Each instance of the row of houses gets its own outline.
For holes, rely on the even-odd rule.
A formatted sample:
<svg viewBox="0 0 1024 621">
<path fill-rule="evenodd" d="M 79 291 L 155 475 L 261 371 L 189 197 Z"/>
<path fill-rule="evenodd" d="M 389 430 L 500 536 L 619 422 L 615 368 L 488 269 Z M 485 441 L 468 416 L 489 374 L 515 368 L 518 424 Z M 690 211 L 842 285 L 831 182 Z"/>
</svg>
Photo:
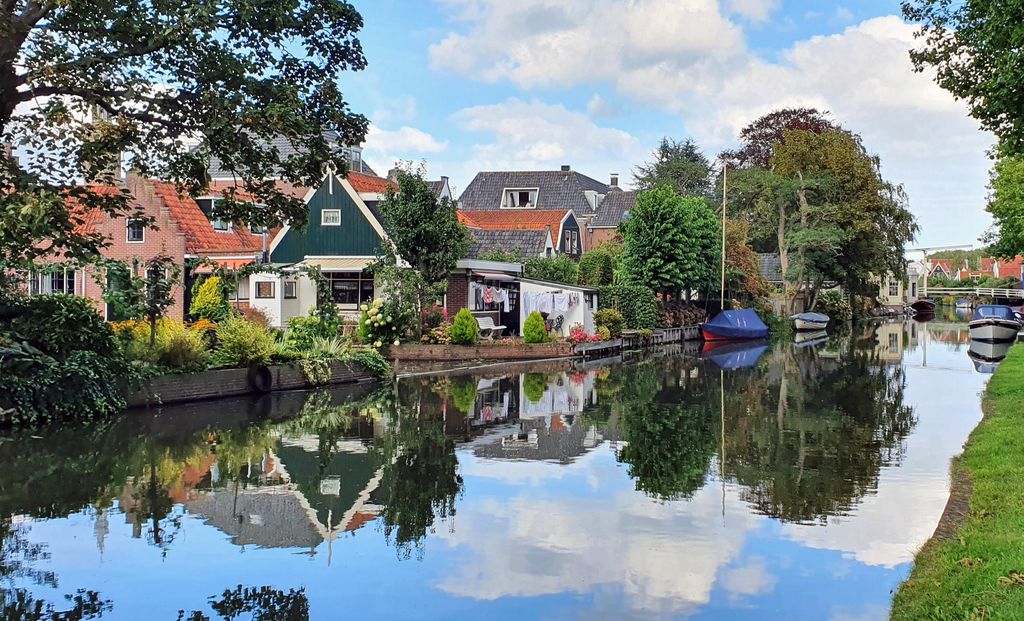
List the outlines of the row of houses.
<svg viewBox="0 0 1024 621">
<path fill-rule="evenodd" d="M 275 326 L 284 327 L 290 318 L 307 314 L 317 303 L 316 287 L 305 271 L 315 267 L 327 280 L 339 312 L 355 319 L 360 305 L 386 295 L 368 270 L 389 238 L 378 208 L 388 188 L 398 188 L 392 178 L 379 176 L 362 161 L 356 149 L 347 174 L 326 173 L 318 187 L 306 188 L 280 184 L 280 189 L 307 203 L 308 225 L 300 229 L 287 226 L 270 230 L 215 218 L 215 206 L 227 190 L 236 186 L 232 173 L 213 161 L 209 170 L 211 181 L 207 194 L 195 197 L 182 195 L 170 184 L 128 173 L 121 182 L 133 197 L 133 206 L 155 221 L 154 229 L 133 218 L 112 218 L 102 213 L 89 213 L 83 226 L 111 240 L 104 256 L 137 265 L 158 254 L 171 255 L 182 267 L 185 285 L 177 290 L 168 316 L 185 318 L 193 283 L 216 266 L 237 269 L 254 263 L 271 265 L 275 269 L 255 274 L 239 284 L 234 304 L 260 309 Z M 564 166 L 554 171 L 480 172 L 458 198 L 459 217 L 471 233 L 472 246 L 450 275 L 444 303 L 450 314 L 465 307 L 516 334 L 530 310 L 542 309 L 554 328 L 564 335 L 577 323 L 593 331 L 592 315 L 598 306 L 596 290 L 527 279 L 522 262 L 482 260 L 492 250 L 502 250 L 524 257 L 549 257 L 563 254 L 576 258 L 595 245 L 614 238 L 617 227 L 635 203 L 635 193 L 619 189 L 617 174 L 607 184 Z M 102 303 L 102 286 L 93 267 L 33 274 L 29 284 L 32 293 L 70 293 L 91 299 L 109 321 L 119 319 Z M 438 199 L 455 198 L 447 177 L 428 182 Z M 199 259 L 206 265 L 188 268 Z M 96 188 L 100 191 L 115 191 L 121 188 Z M 276 147 L 287 151 L 287 142 Z"/>
<path fill-rule="evenodd" d="M 980 259 L 980 269 L 974 269 L 966 259 L 961 263 L 957 263 L 950 259 L 928 259 L 926 265 L 930 278 L 943 278 L 953 281 L 964 281 L 974 279 L 994 278 L 1003 279 L 1014 278 L 1018 280 L 1024 280 L 1024 257 L 1019 255 L 1010 260 L 987 257 Z"/>
</svg>

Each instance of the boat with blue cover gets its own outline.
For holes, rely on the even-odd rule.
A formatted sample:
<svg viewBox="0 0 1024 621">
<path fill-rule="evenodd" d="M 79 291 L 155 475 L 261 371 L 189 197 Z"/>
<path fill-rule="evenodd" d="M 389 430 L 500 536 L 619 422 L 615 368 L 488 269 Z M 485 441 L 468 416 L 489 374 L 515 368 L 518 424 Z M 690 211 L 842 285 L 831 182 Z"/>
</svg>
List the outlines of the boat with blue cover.
<svg viewBox="0 0 1024 621">
<path fill-rule="evenodd" d="M 733 370 L 753 367 L 764 353 L 768 350 L 769 344 L 765 338 L 760 340 L 725 342 L 721 341 L 705 343 L 702 348 L 701 359 L 709 360 L 719 367 L 724 370 Z"/>
<path fill-rule="evenodd" d="M 1005 305 L 981 305 L 976 308 L 969 324 L 971 340 L 997 342 L 1016 340 L 1017 335 L 1021 328 L 1020 316 L 1010 307 Z"/>
<path fill-rule="evenodd" d="M 826 329 L 830 320 L 829 316 L 821 313 L 809 312 L 805 312 L 790 316 L 794 323 L 795 330 L 800 331 L 818 331 Z"/>
<path fill-rule="evenodd" d="M 768 328 L 753 309 L 741 309 L 739 310 L 723 310 L 711 320 L 701 325 L 702 333 L 705 341 L 724 341 L 762 339 L 768 336 Z"/>
</svg>

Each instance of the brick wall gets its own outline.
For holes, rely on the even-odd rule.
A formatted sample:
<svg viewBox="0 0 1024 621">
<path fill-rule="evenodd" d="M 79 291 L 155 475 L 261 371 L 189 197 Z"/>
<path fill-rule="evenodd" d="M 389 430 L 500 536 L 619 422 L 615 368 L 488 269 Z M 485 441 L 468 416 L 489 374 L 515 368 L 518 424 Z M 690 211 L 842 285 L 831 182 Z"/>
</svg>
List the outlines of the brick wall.
<svg viewBox="0 0 1024 621">
<path fill-rule="evenodd" d="M 468 307 L 469 285 L 469 276 L 466 274 L 456 274 L 449 276 L 446 300 L 447 309 L 449 318 L 454 318 L 454 316 L 460 309 Z"/>
<path fill-rule="evenodd" d="M 599 228 L 601 229 L 590 229 L 588 232 L 589 241 L 588 250 L 603 243 L 614 240 L 617 234 L 617 230 L 615 229 Z"/>
</svg>

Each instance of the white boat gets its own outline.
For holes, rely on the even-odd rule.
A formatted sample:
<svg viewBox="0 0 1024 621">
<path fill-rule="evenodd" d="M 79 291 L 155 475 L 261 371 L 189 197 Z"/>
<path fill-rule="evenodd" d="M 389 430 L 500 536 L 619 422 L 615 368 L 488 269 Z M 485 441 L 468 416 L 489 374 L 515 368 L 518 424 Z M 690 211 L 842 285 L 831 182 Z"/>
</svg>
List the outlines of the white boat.
<svg viewBox="0 0 1024 621">
<path fill-rule="evenodd" d="M 798 331 L 794 336 L 793 344 L 798 348 L 813 347 L 828 342 L 828 333 L 823 329 L 818 331 Z"/>
<path fill-rule="evenodd" d="M 955 305 L 957 309 L 967 309 L 972 308 L 973 304 L 971 300 L 962 298 L 957 300 Z"/>
<path fill-rule="evenodd" d="M 818 331 L 825 330 L 829 322 L 830 318 L 826 315 L 820 313 L 806 312 L 790 316 L 794 323 L 794 326 L 797 331 Z"/>
<path fill-rule="evenodd" d="M 1021 328 L 1021 323 L 1017 315 L 1010 306 L 996 305 L 981 305 L 975 311 L 972 319 L 968 324 L 972 341 L 1000 342 L 1015 340 Z"/>
</svg>

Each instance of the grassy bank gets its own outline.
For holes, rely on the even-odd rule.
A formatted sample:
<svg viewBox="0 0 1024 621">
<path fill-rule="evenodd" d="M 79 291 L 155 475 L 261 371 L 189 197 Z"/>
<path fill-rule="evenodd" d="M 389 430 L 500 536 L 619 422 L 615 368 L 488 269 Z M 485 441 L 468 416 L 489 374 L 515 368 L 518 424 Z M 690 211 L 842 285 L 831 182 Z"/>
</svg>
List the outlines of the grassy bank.
<svg viewBox="0 0 1024 621">
<path fill-rule="evenodd" d="M 895 595 L 892 612 L 892 620 L 961 620 L 1024 619 L 1024 345 L 1015 345 L 989 382 L 984 401 L 986 416 L 972 434 L 962 456 L 954 462 L 953 505 L 961 496 L 968 510 L 961 524 L 941 524 L 936 538 L 929 542 L 917 556 L 912 574 Z"/>
</svg>

